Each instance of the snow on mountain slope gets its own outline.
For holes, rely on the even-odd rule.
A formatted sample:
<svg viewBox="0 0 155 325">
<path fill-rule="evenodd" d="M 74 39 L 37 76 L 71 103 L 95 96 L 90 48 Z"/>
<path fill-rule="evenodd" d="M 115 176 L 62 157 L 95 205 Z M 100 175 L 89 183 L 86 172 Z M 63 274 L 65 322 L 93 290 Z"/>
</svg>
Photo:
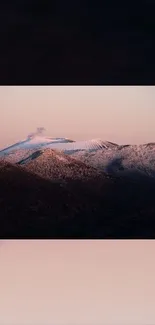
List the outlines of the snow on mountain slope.
<svg viewBox="0 0 155 325">
<path fill-rule="evenodd" d="M 0 151 L 0 157 L 4 157 L 6 158 L 8 154 L 8 158 L 11 162 L 19 156 L 24 159 L 25 155 L 29 154 L 29 150 L 37 150 L 41 148 L 47 148 L 56 149 L 64 152 L 67 154 L 71 154 L 77 151 L 87 150 L 90 151 L 95 151 L 102 148 L 106 149 L 110 148 L 114 148 L 118 146 L 117 145 L 109 142 L 107 141 L 103 141 L 99 139 L 95 139 L 84 141 L 75 141 L 65 138 L 52 138 L 40 136 L 31 136 L 33 137 L 29 137 L 25 140 L 17 143 L 11 146 Z M 23 157 L 21 156 L 23 153 Z M 25 154 L 24 152 L 25 149 Z"/>
<path fill-rule="evenodd" d="M 98 139 L 94 139 L 85 141 L 76 141 L 65 138 L 56 138 L 46 137 L 39 135 L 31 135 L 26 139 L 0 151 L 0 158 L 12 163 L 17 163 L 21 161 L 25 163 L 31 160 L 30 156 L 36 157 L 38 150 L 47 149 L 56 150 L 62 153 L 66 154 L 66 156 L 61 156 L 57 154 L 57 161 L 64 163 L 68 156 L 85 163 L 90 166 L 94 167 L 111 175 L 115 175 L 136 177 L 140 175 L 155 178 L 155 143 L 151 143 L 140 145 L 118 145 L 114 143 Z"/>
<path fill-rule="evenodd" d="M 98 175 L 99 177 L 100 173 L 100 172 L 90 166 L 88 166 L 81 162 L 74 159 L 69 156 L 57 151 L 56 151 L 49 148 L 47 149 L 43 149 L 39 150 L 32 154 L 24 160 L 21 161 L 17 163 L 25 168 L 30 172 L 34 173 L 44 178 L 51 179 L 49 180 L 58 179 L 88 179 Z"/>
<path fill-rule="evenodd" d="M 109 174 L 117 176 L 129 176 L 134 177 L 144 176 L 151 177 L 155 178 L 155 144 L 148 144 L 144 145 L 128 145 L 115 147 L 112 151 L 111 149 L 105 150 L 99 150 L 94 153 L 92 152 L 85 152 L 73 153 L 71 156 L 81 161 L 85 162 L 85 163 Z"/>
<path fill-rule="evenodd" d="M 65 152 L 68 153 L 76 151 L 81 151 L 86 150 L 91 151 L 95 151 L 102 148 L 108 149 L 108 142 L 105 142 L 99 139 L 91 139 L 93 140 L 83 141 L 77 141 L 70 143 L 51 143 L 46 145 L 45 147 L 47 148 L 51 148 L 60 150 Z"/>
<path fill-rule="evenodd" d="M 5 154 L 6 154 L 15 150 L 22 149 L 33 149 L 33 148 L 37 149 L 41 147 L 43 147 L 49 144 L 53 144 L 68 143 L 74 141 L 66 138 L 54 138 L 39 136 L 35 136 L 33 137 L 29 137 L 25 140 L 19 142 L 0 151 L 0 155 Z"/>
<path fill-rule="evenodd" d="M 32 154 L 36 152 L 36 148 L 32 149 L 17 149 L 12 151 L 6 152 L 0 154 L 0 160 L 6 161 L 10 163 L 15 164 L 22 160 L 26 159 L 28 157 Z"/>
</svg>

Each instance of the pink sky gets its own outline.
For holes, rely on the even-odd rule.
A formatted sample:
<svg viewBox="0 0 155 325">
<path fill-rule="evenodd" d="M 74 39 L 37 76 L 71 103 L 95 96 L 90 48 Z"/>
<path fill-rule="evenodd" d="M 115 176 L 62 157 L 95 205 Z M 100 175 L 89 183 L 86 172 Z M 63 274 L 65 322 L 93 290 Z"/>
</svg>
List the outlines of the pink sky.
<svg viewBox="0 0 155 325">
<path fill-rule="evenodd" d="M 84 139 L 99 138 L 120 143 L 132 143 L 155 142 L 155 130 L 154 126 L 155 116 L 155 86 L 72 86 L 0 86 L 0 148 L 14 143 L 26 137 L 30 133 L 36 130 L 36 128 L 41 126 L 45 127 L 47 131 L 47 135 L 54 137 L 67 137 L 75 139 Z"/>
<path fill-rule="evenodd" d="M 18 241 L 14 241 L 1 241 L 0 250 L 0 259 L 1 263 L 0 272 L 0 324 L 5 325 L 52 325 L 114 325 L 155 325 L 155 260 L 154 256 L 155 252 L 155 241 L 63 241 L 49 241 Z"/>
</svg>

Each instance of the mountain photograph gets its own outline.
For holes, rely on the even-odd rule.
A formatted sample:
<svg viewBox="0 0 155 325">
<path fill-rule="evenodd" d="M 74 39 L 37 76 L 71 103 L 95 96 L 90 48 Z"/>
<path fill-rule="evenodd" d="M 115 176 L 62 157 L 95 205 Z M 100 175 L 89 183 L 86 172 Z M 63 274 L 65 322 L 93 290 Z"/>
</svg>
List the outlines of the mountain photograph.
<svg viewBox="0 0 155 325">
<path fill-rule="evenodd" d="M 154 125 L 153 121 L 154 113 L 152 104 L 155 99 L 155 87 L 66 87 L 39 87 L 1 87 L 1 102 L 2 110 L 1 115 L 0 178 L 0 238 L 6 238 L 92 238 L 112 238 L 155 238 L 155 141 L 153 141 Z M 40 123 L 44 122 L 44 127 L 36 127 L 36 131 L 31 132 L 30 127 Z M 138 105 L 137 110 L 128 110 L 129 102 Z M 134 119 L 135 115 L 139 116 L 139 120 Z M 29 105 L 28 110 L 24 101 Z M 81 105 L 81 110 L 77 108 Z M 52 108 L 54 104 L 56 108 Z"/>
</svg>

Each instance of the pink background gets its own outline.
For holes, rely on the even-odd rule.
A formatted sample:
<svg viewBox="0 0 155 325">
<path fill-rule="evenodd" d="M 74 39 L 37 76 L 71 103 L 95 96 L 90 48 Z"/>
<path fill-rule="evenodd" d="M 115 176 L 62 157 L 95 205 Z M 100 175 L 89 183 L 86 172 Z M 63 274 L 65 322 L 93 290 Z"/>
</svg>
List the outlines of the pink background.
<svg viewBox="0 0 155 325">
<path fill-rule="evenodd" d="M 37 325 L 107 325 L 155 325 L 155 241 L 87 241 L 33 241 L 16 241 L 0 241 L 0 324 L 3 325 Z"/>
</svg>

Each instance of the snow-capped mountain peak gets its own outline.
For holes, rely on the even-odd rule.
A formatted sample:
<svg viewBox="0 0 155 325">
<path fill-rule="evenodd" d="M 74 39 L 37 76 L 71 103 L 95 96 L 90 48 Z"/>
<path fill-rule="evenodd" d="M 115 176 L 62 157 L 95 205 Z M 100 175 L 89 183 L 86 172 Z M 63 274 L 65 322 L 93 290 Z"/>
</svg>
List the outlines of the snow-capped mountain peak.
<svg viewBox="0 0 155 325">
<path fill-rule="evenodd" d="M 63 137 L 57 138 L 47 137 L 40 135 L 30 135 L 32 136 L 28 136 L 28 138 L 18 142 L 0 151 L 0 154 L 7 154 L 15 150 L 24 149 L 31 149 L 48 148 L 57 149 L 66 152 L 71 152 L 83 150 L 88 150 L 92 151 L 104 148 L 106 149 L 109 148 L 110 144 L 108 141 L 103 141 L 100 139 L 85 140 L 81 141 L 76 141 Z"/>
</svg>

